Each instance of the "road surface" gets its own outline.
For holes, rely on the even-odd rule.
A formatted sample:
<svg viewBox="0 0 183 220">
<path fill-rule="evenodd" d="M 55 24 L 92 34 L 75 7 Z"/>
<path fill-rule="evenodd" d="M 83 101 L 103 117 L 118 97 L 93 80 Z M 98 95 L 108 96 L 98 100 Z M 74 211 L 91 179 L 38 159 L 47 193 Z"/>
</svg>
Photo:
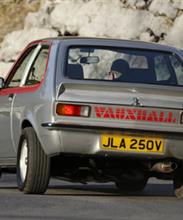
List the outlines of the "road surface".
<svg viewBox="0 0 183 220">
<path fill-rule="evenodd" d="M 49 188 L 45 195 L 26 195 L 20 192 L 19 191 L 16 186 L 16 175 L 8 174 L 3 174 L 0 183 L 0 219 L 17 219 L 21 220 L 44 219 L 44 220 L 51 219 L 55 220 L 59 219 L 68 220 L 129 220 L 160 220 L 158 219 L 167 220 L 179 220 L 183 219 L 183 200 L 176 199 L 173 194 L 173 190 L 171 182 L 159 181 L 152 179 L 143 192 L 119 193 L 113 184 L 90 184 L 86 185 L 70 183 L 57 180 L 51 179 Z"/>
</svg>

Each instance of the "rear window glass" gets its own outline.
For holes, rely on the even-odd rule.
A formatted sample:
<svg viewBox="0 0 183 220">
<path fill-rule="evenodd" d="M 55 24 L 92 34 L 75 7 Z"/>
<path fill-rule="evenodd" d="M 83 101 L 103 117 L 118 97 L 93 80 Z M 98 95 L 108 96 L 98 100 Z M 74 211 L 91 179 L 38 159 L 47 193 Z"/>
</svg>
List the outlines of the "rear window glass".
<svg viewBox="0 0 183 220">
<path fill-rule="evenodd" d="M 102 80 L 123 82 L 138 83 L 156 84 L 167 85 L 174 85 L 183 86 L 183 65 L 181 60 L 174 54 L 162 52 L 146 50 L 121 49 L 117 48 L 86 47 L 71 47 L 68 51 L 67 65 L 66 72 L 67 76 L 72 79 L 85 80 Z"/>
</svg>

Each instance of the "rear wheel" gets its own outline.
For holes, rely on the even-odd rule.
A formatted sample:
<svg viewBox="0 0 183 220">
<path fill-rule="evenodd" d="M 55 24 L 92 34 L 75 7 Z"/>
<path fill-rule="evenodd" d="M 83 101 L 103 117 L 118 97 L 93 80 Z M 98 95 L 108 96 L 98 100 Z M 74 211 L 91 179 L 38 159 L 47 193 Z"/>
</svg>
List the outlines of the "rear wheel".
<svg viewBox="0 0 183 220">
<path fill-rule="evenodd" d="M 183 161 L 181 161 L 179 165 L 178 163 L 178 167 L 175 172 L 174 179 L 173 184 L 174 182 L 174 192 L 176 197 L 179 198 L 183 198 Z"/>
<path fill-rule="evenodd" d="M 50 174 L 50 159 L 44 152 L 33 128 L 29 127 L 23 130 L 18 151 L 17 160 L 17 180 L 19 189 L 25 193 L 40 194 L 44 193 L 46 190 L 48 186 Z"/>
<path fill-rule="evenodd" d="M 147 180 L 144 180 L 140 181 L 120 181 L 116 182 L 116 186 L 119 190 L 124 191 L 142 191 L 145 187 L 147 183 Z"/>
<path fill-rule="evenodd" d="M 121 179 L 120 177 L 118 181 L 116 181 L 116 186 L 119 190 L 124 191 L 142 191 L 145 187 L 147 183 L 148 179 L 145 173 L 141 172 L 142 171 L 132 170 L 126 173 L 122 174 Z"/>
</svg>

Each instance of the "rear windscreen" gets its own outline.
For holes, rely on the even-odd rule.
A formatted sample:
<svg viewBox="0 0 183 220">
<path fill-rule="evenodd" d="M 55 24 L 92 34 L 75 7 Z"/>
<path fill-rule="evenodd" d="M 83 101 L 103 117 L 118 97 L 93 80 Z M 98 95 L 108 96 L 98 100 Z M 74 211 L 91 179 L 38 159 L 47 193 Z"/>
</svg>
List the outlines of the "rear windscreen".
<svg viewBox="0 0 183 220">
<path fill-rule="evenodd" d="M 66 71 L 68 77 L 72 79 L 85 80 L 96 80 L 103 81 L 103 80 L 120 82 L 139 83 L 156 84 L 165 85 L 172 85 L 183 86 L 183 64 L 181 60 L 175 54 L 163 52 L 144 50 L 111 48 L 91 47 L 73 47 L 68 50 L 67 66 Z"/>
</svg>

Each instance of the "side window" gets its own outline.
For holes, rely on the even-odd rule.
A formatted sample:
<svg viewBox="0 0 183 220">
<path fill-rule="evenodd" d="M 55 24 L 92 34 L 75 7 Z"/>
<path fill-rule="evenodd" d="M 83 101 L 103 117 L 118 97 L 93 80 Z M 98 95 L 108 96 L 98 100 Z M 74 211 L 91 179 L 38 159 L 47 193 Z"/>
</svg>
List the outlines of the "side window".
<svg viewBox="0 0 183 220">
<path fill-rule="evenodd" d="M 6 86 L 7 87 L 17 87 L 19 86 L 21 81 L 26 68 L 29 61 L 35 49 L 35 47 L 31 48 L 27 54 L 20 63 L 16 68 L 15 66 L 16 70 L 15 73 L 14 73 L 12 78 L 9 80 L 7 81 L 9 81 Z"/>
<path fill-rule="evenodd" d="M 29 72 L 25 85 L 33 85 L 41 82 L 43 76 L 46 68 L 48 56 L 49 51 L 49 47 L 48 46 L 44 46 L 40 51 L 33 64 Z"/>
<path fill-rule="evenodd" d="M 174 55 L 173 55 L 169 57 L 171 62 L 171 64 L 173 68 L 176 75 L 178 85 L 183 85 L 183 65 L 178 58 Z"/>
<path fill-rule="evenodd" d="M 168 67 L 168 64 L 167 64 L 165 56 L 161 55 L 157 56 L 154 59 L 155 71 L 156 75 L 156 79 L 157 81 L 161 81 L 168 80 L 171 76 L 171 74 Z"/>
</svg>

